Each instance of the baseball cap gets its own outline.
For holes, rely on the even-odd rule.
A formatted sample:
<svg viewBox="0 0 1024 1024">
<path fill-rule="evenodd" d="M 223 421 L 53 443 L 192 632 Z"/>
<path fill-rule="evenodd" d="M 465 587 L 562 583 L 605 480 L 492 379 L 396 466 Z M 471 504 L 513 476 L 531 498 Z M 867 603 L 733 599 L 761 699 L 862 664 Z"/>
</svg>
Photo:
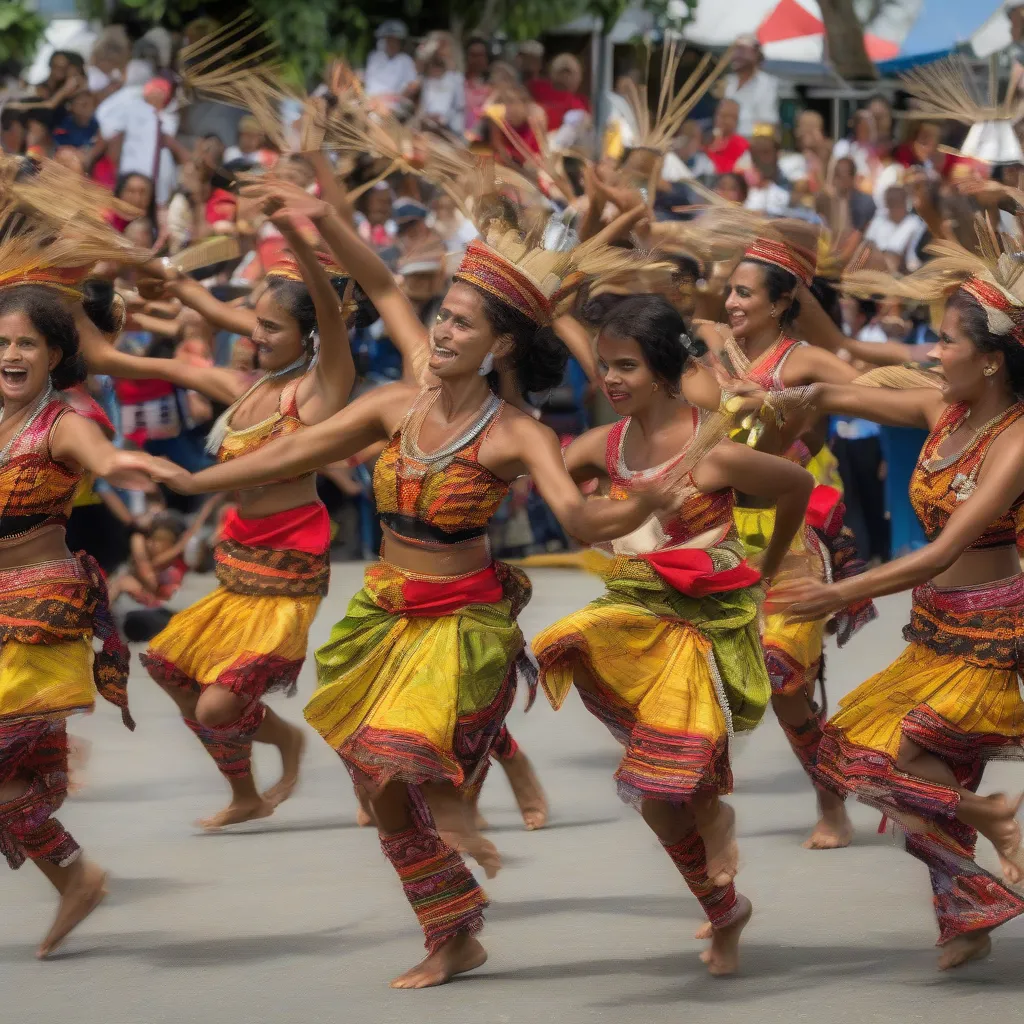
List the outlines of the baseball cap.
<svg viewBox="0 0 1024 1024">
<path fill-rule="evenodd" d="M 425 220 L 428 214 L 428 209 L 424 204 L 414 199 L 402 197 L 395 202 L 392 208 L 392 219 L 399 225 L 419 220 Z"/>
<path fill-rule="evenodd" d="M 408 37 L 408 29 L 404 22 L 399 19 L 388 19 L 377 28 L 375 35 L 375 39 L 391 38 L 395 38 L 403 40 Z"/>
</svg>

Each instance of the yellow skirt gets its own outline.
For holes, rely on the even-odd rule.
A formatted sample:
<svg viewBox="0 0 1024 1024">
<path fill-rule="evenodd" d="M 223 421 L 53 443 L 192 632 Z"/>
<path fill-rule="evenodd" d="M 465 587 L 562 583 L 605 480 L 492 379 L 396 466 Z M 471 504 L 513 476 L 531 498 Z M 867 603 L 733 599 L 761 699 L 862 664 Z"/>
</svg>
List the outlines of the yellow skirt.
<svg viewBox="0 0 1024 1024">
<path fill-rule="evenodd" d="M 29 644 L 11 641 L 0 644 L 0 720 L 12 720 L 20 718 L 62 718 L 75 713 L 91 711 L 94 706 L 95 694 L 92 671 L 93 653 L 90 638 L 84 637 L 77 640 L 58 644 Z"/>
<path fill-rule="evenodd" d="M 168 626 L 153 639 L 141 660 L 156 682 L 197 690 L 216 684 L 240 695 L 259 699 L 265 692 L 282 689 L 292 694 L 306 654 L 310 627 L 322 600 L 320 596 L 255 596 L 236 593 L 222 586 L 172 618 Z"/>
</svg>

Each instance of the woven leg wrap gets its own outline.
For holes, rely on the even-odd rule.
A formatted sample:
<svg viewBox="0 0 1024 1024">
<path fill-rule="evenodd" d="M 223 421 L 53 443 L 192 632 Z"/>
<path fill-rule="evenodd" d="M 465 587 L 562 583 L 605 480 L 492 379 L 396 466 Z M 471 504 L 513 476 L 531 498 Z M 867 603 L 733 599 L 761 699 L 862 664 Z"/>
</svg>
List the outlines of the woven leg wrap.
<svg viewBox="0 0 1024 1024">
<path fill-rule="evenodd" d="M 794 726 L 779 719 L 780 723 L 792 749 L 805 771 L 815 783 L 820 784 L 814 770 L 817 762 L 819 748 L 822 742 L 825 713 L 824 709 L 812 706 L 810 716 L 802 725 Z"/>
<path fill-rule="evenodd" d="M 735 921 L 740 909 L 734 884 L 730 882 L 726 887 L 715 887 L 707 875 L 706 849 L 698 832 L 692 831 L 676 844 L 662 844 L 671 859 L 683 877 L 691 892 L 700 903 L 714 929 L 725 927 Z"/>
<path fill-rule="evenodd" d="M 385 855 L 395 868 L 402 883 L 405 894 L 424 931 L 426 950 L 431 954 L 460 933 L 475 934 L 483 927 L 483 912 L 488 904 L 484 893 L 457 853 L 443 842 L 435 830 L 418 825 L 398 833 L 380 835 L 381 845 Z"/>
<path fill-rule="evenodd" d="M 508 730 L 504 724 L 491 748 L 491 756 L 499 762 L 509 760 L 517 754 L 519 750 L 519 746 Z"/>
<path fill-rule="evenodd" d="M 252 738 L 262 724 L 267 707 L 260 701 L 254 701 L 238 720 L 223 726 L 207 727 L 194 720 L 184 719 L 186 725 L 198 738 L 212 758 L 223 775 L 228 778 L 237 778 L 251 775 Z"/>
</svg>

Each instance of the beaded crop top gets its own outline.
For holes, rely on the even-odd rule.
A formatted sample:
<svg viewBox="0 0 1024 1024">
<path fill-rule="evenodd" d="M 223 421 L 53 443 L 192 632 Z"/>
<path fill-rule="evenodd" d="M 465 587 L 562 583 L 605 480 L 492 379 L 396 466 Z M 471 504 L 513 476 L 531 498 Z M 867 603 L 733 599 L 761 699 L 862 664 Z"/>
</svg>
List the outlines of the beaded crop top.
<svg viewBox="0 0 1024 1024">
<path fill-rule="evenodd" d="M 0 540 L 12 540 L 26 535 L 45 526 L 66 524 L 77 488 L 83 475 L 82 471 L 74 471 L 53 459 L 50 450 L 52 431 L 62 416 L 72 410 L 62 397 L 55 395 L 37 409 L 0 452 Z"/>
<path fill-rule="evenodd" d="M 508 493 L 509 483 L 497 477 L 479 463 L 479 451 L 506 403 L 491 395 L 473 423 L 464 433 L 430 454 L 422 452 L 418 445 L 419 432 L 425 417 L 440 392 L 438 387 L 422 393 L 377 460 L 373 475 L 373 489 L 381 522 L 401 539 L 430 544 L 453 544 L 485 536 L 487 526 Z"/>
<path fill-rule="evenodd" d="M 961 402 L 948 407 L 925 442 L 910 482 L 909 493 L 911 504 L 930 542 L 938 536 L 959 504 L 969 499 L 976 487 L 977 479 L 991 445 L 1004 430 L 1024 415 L 1024 403 L 1017 403 L 997 418 L 982 426 L 961 451 L 955 455 L 941 457 L 936 454 L 943 444 L 965 420 L 968 406 Z M 1022 493 L 1005 513 L 989 526 L 968 550 L 978 550 L 1015 544 L 1018 532 L 1024 528 L 1024 495 Z"/>
<path fill-rule="evenodd" d="M 263 384 L 266 378 L 262 378 L 225 413 L 214 429 L 221 435 L 216 450 L 217 462 L 227 462 L 260 449 L 275 439 L 295 432 L 304 425 L 300 420 L 296 396 L 301 377 L 288 383 L 281 391 L 278 410 L 269 417 L 251 426 L 235 430 L 230 425 L 231 414 L 241 402 Z M 283 482 L 291 482 L 304 478 L 300 476 Z"/>
<path fill-rule="evenodd" d="M 789 338 L 782 338 L 753 363 L 744 374 L 745 379 L 755 383 L 765 391 L 780 391 L 786 388 L 781 376 L 784 364 L 795 349 L 803 346 L 804 342 Z"/>
<path fill-rule="evenodd" d="M 669 519 L 661 522 L 661 529 L 666 535 L 664 548 L 682 544 L 713 529 L 733 526 L 734 491 L 728 489 L 707 493 L 696 490 L 690 491 Z M 622 500 L 627 497 L 631 488 L 642 482 L 653 482 L 666 475 L 685 456 L 701 424 L 701 414 L 695 406 L 692 410 L 693 418 L 693 434 L 690 441 L 679 454 L 655 467 L 638 471 L 631 470 L 625 465 L 624 444 L 631 421 L 629 417 L 616 423 L 609 432 L 606 447 L 606 469 L 611 482 L 610 498 Z M 684 482 L 690 487 L 694 486 L 691 472 Z"/>
</svg>

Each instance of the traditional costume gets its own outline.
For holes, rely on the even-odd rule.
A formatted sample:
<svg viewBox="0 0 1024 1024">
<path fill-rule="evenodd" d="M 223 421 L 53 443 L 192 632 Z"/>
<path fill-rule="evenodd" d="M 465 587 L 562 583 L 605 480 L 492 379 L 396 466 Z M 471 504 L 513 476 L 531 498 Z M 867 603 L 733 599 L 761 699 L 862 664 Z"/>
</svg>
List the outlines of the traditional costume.
<svg viewBox="0 0 1024 1024">
<path fill-rule="evenodd" d="M 731 793 L 730 743 L 735 732 L 752 730 L 762 718 L 771 692 L 758 637 L 758 573 L 746 563 L 733 521 L 733 491 L 703 493 L 692 490 L 692 475 L 687 498 L 666 524 L 654 519 L 633 534 L 612 544 L 616 556 L 604 573 L 608 593 L 541 632 L 533 642 L 544 689 L 553 707 L 559 709 L 574 682 L 586 707 L 605 724 L 626 750 L 616 774 L 620 796 L 638 807 L 644 799 L 686 804 L 696 797 Z M 716 929 L 731 924 L 740 908 L 733 884 L 718 889 L 710 885 L 703 842 L 697 833 L 666 849 Z M 693 444 L 668 462 L 646 471 L 631 471 L 625 463 L 624 446 L 631 419 L 616 423 L 607 436 L 606 463 L 613 498 L 623 499 L 638 485 L 649 486 L 679 468 Z M 695 439 L 701 422 L 697 409 L 693 410 Z"/>
<path fill-rule="evenodd" d="M 766 615 L 762 639 L 773 694 L 788 696 L 805 690 L 812 701 L 813 716 L 798 727 L 779 720 L 795 753 L 807 772 L 813 765 L 826 713 L 824 705 L 813 704 L 815 682 L 824 678 L 823 644 L 826 634 L 835 634 L 839 647 L 844 646 L 856 631 L 878 614 L 870 601 L 864 601 L 814 623 L 791 623 L 781 615 Z M 854 535 L 842 524 L 845 510 L 840 489 L 819 481 L 810 498 L 804 526 L 792 543 L 791 553 L 810 565 L 811 571 L 826 582 L 841 580 L 863 570 L 863 563 L 857 559 Z M 786 233 L 787 222 L 775 222 L 777 230 L 757 238 L 745 252 L 743 260 L 780 267 L 808 288 L 813 279 L 817 256 L 816 247 L 801 244 L 806 225 Z M 784 390 L 783 367 L 794 350 L 806 343 L 781 335 L 775 344 L 752 364 L 735 343 L 727 344 L 726 351 L 736 373 L 770 393 Z M 736 505 L 735 516 L 740 537 L 749 555 L 765 550 L 774 530 L 775 510 Z M 814 462 L 813 455 L 800 439 L 783 455 L 808 469 Z M 819 474 L 825 471 L 828 463 L 818 460 Z"/>
</svg>

